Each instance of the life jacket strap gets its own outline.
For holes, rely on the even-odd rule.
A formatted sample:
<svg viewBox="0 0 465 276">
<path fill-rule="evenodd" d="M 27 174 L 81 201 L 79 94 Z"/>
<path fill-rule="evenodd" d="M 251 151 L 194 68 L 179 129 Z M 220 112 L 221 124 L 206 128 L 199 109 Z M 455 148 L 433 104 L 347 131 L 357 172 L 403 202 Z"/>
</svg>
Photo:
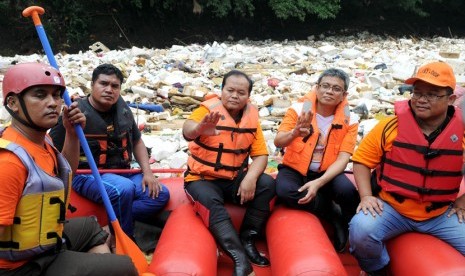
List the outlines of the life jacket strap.
<svg viewBox="0 0 465 276">
<path fill-rule="evenodd" d="M 63 243 L 62 238 L 55 232 L 48 232 L 47 235 L 47 239 L 51 239 L 55 238 L 56 240 L 55 252 L 57 253 L 61 251 Z"/>
<path fill-rule="evenodd" d="M 63 201 L 58 197 L 51 197 L 49 202 L 51 205 L 55 204 L 59 204 L 60 206 L 60 212 L 59 219 L 56 221 L 61 224 L 62 224 L 66 222 L 65 216 L 66 210 L 66 205 L 64 201 Z"/>
<path fill-rule="evenodd" d="M 413 150 L 424 155 L 425 160 L 433 159 L 434 158 L 441 155 L 448 155 L 459 156 L 463 154 L 463 152 L 458 150 L 440 149 L 432 149 L 426 146 L 414 145 L 397 141 L 393 141 L 393 146 L 395 146 L 408 149 Z"/>
<path fill-rule="evenodd" d="M 237 154 L 237 155 L 247 153 L 250 151 L 251 147 L 250 145 L 248 148 L 240 149 L 224 149 L 224 147 L 221 148 L 221 151 L 226 153 L 230 153 Z M 209 146 L 201 142 L 199 138 L 196 138 L 194 141 L 196 144 L 203 148 L 207 150 L 216 152 L 220 151 L 220 148 L 217 148 Z"/>
<path fill-rule="evenodd" d="M 229 171 L 236 171 L 240 169 L 242 167 L 238 166 L 229 166 L 221 164 L 219 165 L 216 163 L 209 162 L 199 158 L 198 156 L 192 155 L 191 156 L 192 158 L 200 163 L 204 164 L 204 165 L 212 167 L 216 169 L 218 167 L 219 169 L 223 169 Z"/>
<path fill-rule="evenodd" d="M 382 174 L 381 178 L 390 183 L 393 185 L 400 187 L 407 190 L 413 191 L 419 194 L 424 195 L 447 195 L 454 194 L 459 192 L 459 188 L 449 189 L 444 190 L 442 189 L 435 189 L 420 187 L 414 186 L 401 181 L 395 180 Z"/>
<path fill-rule="evenodd" d="M 221 126 L 216 126 L 216 129 L 219 130 L 229 131 L 233 132 L 242 133 L 249 133 L 254 134 L 257 130 L 257 128 L 239 128 L 235 127 Z"/>
<path fill-rule="evenodd" d="M 222 158 L 224 144 L 220 142 L 218 152 L 215 164 L 215 166 L 214 170 L 217 171 L 222 168 L 221 160 L 221 156 Z"/>
<path fill-rule="evenodd" d="M 424 168 L 419 167 L 394 161 L 391 159 L 385 158 L 384 162 L 393 166 L 401 168 L 418 173 L 425 176 L 449 176 L 454 177 L 463 175 L 461 171 L 449 171 L 431 170 Z"/>
<path fill-rule="evenodd" d="M 0 241 L 0 248 L 4 248 L 19 249 L 19 244 L 18 242 L 8 241 Z"/>
</svg>

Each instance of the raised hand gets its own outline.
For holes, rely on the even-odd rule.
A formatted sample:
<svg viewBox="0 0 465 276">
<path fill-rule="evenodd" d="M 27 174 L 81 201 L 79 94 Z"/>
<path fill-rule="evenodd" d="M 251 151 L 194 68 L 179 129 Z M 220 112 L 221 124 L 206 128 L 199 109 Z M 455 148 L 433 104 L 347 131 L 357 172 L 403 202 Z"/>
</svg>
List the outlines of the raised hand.
<svg viewBox="0 0 465 276">
<path fill-rule="evenodd" d="M 293 130 L 292 131 L 293 137 L 297 137 L 299 136 L 304 137 L 310 134 L 311 124 L 311 123 L 313 116 L 313 112 L 311 111 L 306 112 L 302 111 L 301 115 L 299 116 L 295 126 Z"/>
<path fill-rule="evenodd" d="M 85 128 L 86 122 L 86 118 L 84 114 L 79 110 L 77 102 L 73 102 L 69 107 L 65 106 L 64 107 L 62 119 L 63 119 L 63 124 L 66 130 L 70 132 L 74 132 L 74 125 L 79 124 L 83 128 Z"/>
<path fill-rule="evenodd" d="M 199 135 L 203 135 L 212 136 L 219 135 L 219 130 L 216 129 L 216 126 L 220 119 L 222 115 L 218 112 L 212 112 L 208 114 L 207 114 L 197 126 L 196 131 Z"/>
</svg>

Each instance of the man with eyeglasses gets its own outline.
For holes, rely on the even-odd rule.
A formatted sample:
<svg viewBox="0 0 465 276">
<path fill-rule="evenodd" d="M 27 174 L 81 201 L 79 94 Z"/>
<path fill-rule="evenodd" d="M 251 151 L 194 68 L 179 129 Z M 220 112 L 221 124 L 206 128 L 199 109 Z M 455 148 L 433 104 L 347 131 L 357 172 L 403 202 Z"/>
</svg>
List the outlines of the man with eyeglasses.
<svg viewBox="0 0 465 276">
<path fill-rule="evenodd" d="M 349 77 L 344 71 L 337 69 L 327 69 L 319 76 L 317 86 L 297 103 L 293 104 L 284 117 L 274 141 L 276 146 L 285 149 L 282 164 L 278 166 L 279 171 L 276 180 L 278 198 L 289 207 L 304 210 L 315 214 L 334 226 L 334 247 L 339 252 L 345 251 L 348 235 L 348 223 L 355 213 L 359 201 L 358 194 L 354 186 L 344 173 L 345 169 L 354 150 L 357 138 L 358 124 L 358 116 L 350 112 L 347 97 L 347 91 L 350 81 Z"/>
<path fill-rule="evenodd" d="M 456 97 L 453 93 L 456 83 L 452 68 L 444 62 L 433 62 L 420 67 L 415 76 L 406 80 L 407 84 L 413 85 L 413 92 L 410 100 L 395 102 L 395 116 L 381 121 L 363 140 L 352 158 L 354 162 L 354 174 L 361 200 L 356 214 L 350 223 L 350 251 L 358 260 L 360 267 L 370 275 L 387 275 L 390 258 L 385 245 L 385 241 L 406 232 L 418 232 L 432 235 L 448 243 L 465 256 L 465 195 L 457 197 L 462 179 L 461 170 L 463 162 L 464 136 L 464 129 L 460 112 L 453 104 Z"/>
</svg>

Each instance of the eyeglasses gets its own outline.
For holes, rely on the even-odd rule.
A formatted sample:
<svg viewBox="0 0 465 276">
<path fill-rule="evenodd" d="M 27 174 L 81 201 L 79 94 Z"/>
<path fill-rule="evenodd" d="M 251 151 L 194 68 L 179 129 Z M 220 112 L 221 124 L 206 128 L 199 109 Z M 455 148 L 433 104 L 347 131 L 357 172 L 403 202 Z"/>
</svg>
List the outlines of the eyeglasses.
<svg viewBox="0 0 465 276">
<path fill-rule="evenodd" d="M 423 97 L 425 99 L 430 102 L 434 102 L 439 100 L 439 99 L 450 95 L 446 94 L 444 95 L 426 94 L 425 94 L 414 92 L 411 95 L 411 99 L 418 100 Z"/>
<path fill-rule="evenodd" d="M 318 85 L 322 92 L 329 92 L 331 90 L 336 94 L 342 93 L 346 91 L 341 87 L 336 85 L 332 86 L 330 84 L 326 83 L 323 83 Z"/>
</svg>

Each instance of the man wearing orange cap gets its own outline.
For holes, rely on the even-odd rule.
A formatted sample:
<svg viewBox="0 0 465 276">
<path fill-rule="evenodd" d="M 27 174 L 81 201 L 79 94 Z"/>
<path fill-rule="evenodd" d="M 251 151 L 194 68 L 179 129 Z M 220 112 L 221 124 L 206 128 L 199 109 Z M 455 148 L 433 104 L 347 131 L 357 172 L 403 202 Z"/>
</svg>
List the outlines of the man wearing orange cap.
<svg viewBox="0 0 465 276">
<path fill-rule="evenodd" d="M 432 235 L 448 243 L 465 256 L 465 195 L 457 197 L 462 178 L 461 169 L 463 164 L 464 132 L 461 115 L 457 108 L 452 106 L 456 97 L 453 93 L 456 83 L 452 68 L 444 62 L 433 62 L 420 67 L 415 76 L 406 80 L 407 84 L 413 85 L 413 92 L 410 100 L 395 102 L 395 116 L 381 121 L 364 139 L 353 156 L 354 166 L 354 174 L 361 200 L 356 214 L 350 223 L 350 251 L 357 259 L 361 268 L 369 275 L 387 275 L 387 269 L 390 259 L 384 241 L 406 232 L 419 232 Z"/>
</svg>

